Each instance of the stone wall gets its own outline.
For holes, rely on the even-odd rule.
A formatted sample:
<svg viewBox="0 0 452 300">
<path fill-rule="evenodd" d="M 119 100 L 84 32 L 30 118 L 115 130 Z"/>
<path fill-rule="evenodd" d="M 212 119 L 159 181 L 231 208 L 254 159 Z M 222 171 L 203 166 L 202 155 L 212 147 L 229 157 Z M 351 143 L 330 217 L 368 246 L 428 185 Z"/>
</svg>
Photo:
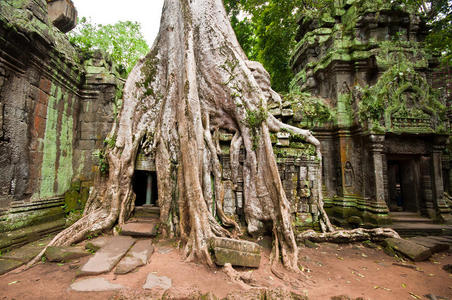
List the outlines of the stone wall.
<svg viewBox="0 0 452 300">
<path fill-rule="evenodd" d="M 97 148 L 101 148 L 113 121 L 113 107 L 115 102 L 116 90 L 121 84 L 113 71 L 114 66 L 98 53 L 88 60 L 83 60 L 78 52 L 59 29 L 53 26 L 48 17 L 47 4 L 46 0 L 33 0 L 17 1 L 8 0 L 0 2 L 0 186 L 0 233 L 59 219 L 64 215 L 62 208 L 65 193 L 69 190 L 74 181 L 81 180 L 88 186 L 93 177 L 93 167 L 92 152 Z M 66 18 L 63 26 L 66 30 L 71 27 Z M 55 229 L 65 224 L 60 222 Z"/>
</svg>

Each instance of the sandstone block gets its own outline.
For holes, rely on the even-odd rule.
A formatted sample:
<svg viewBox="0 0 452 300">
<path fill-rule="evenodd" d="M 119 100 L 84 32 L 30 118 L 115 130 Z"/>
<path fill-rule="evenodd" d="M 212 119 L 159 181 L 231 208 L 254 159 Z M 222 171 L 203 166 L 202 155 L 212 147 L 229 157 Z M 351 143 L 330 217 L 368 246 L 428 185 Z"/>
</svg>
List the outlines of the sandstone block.
<svg viewBox="0 0 452 300">
<path fill-rule="evenodd" d="M 215 237 L 210 240 L 210 247 L 214 255 L 214 259 L 216 264 L 222 266 L 229 262 L 232 266 L 254 267 L 259 267 L 261 256 L 261 248 L 258 244 L 251 242 L 247 241 L 237 240 L 226 238 L 221 238 Z"/>
<path fill-rule="evenodd" d="M 389 238 L 385 240 L 386 246 L 392 249 L 397 251 L 414 261 L 422 261 L 428 259 L 432 254 L 429 249 L 425 247 L 408 240 L 395 238 Z"/>
</svg>

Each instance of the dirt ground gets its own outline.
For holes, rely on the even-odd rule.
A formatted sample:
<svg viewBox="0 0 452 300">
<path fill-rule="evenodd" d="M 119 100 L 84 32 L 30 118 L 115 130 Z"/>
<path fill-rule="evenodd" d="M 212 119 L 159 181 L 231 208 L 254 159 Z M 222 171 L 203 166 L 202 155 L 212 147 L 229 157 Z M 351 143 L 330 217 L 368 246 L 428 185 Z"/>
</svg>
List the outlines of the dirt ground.
<svg viewBox="0 0 452 300">
<path fill-rule="evenodd" d="M 236 269 L 241 272 L 252 272 L 252 278 L 258 286 L 273 289 L 280 289 L 308 296 L 309 299 L 329 299 L 333 296 L 345 295 L 351 298 L 376 299 L 428 299 L 424 295 L 431 294 L 444 299 L 452 299 L 452 275 L 441 269 L 445 264 L 452 264 L 452 250 L 435 255 L 427 262 L 413 263 L 388 256 L 380 249 L 371 249 L 359 244 L 338 245 L 334 244 L 319 244 L 318 248 L 300 248 L 300 264 L 303 268 L 303 274 L 284 272 L 285 276 L 283 281 L 272 273 L 269 264 L 269 248 L 264 251 L 259 269 Z M 41 263 L 22 273 L 11 272 L 0 277 L 0 299 L 91 299 L 159 299 L 162 295 L 162 291 L 144 291 L 142 287 L 149 272 L 161 276 L 166 276 L 172 279 L 172 286 L 166 294 L 177 299 L 186 299 L 197 292 L 204 293 L 210 292 L 221 298 L 234 293 L 237 299 L 245 298 L 246 291 L 238 284 L 232 282 L 220 268 L 212 269 L 202 265 L 184 262 L 181 250 L 177 249 L 174 242 L 161 242 L 156 245 L 156 249 L 149 264 L 130 274 L 117 276 L 111 273 L 101 276 L 116 284 L 120 284 L 128 288 L 119 292 L 76 292 L 69 289 L 70 284 L 81 279 L 76 277 L 78 269 L 89 257 L 65 264 Z M 407 266 L 396 265 L 401 263 Z"/>
</svg>

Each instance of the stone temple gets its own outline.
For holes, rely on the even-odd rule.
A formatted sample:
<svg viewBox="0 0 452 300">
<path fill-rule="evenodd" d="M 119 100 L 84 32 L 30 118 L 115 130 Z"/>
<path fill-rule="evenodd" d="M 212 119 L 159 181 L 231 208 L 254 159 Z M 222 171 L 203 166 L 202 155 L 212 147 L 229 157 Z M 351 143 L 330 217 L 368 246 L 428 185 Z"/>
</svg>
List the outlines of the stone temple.
<svg viewBox="0 0 452 300">
<path fill-rule="evenodd" d="M 299 21 L 298 44 L 292 56 L 292 67 L 297 75 L 291 86 L 301 97 L 269 106 L 271 114 L 293 125 L 312 129 L 322 143 L 323 159 L 323 186 L 319 187 L 315 179 L 319 168 L 314 149 L 298 137 L 283 133 L 271 136 L 284 189 L 292 204 L 293 222 L 297 229 L 318 228 L 318 208 L 313 201 L 320 191 L 324 193 L 326 210 L 336 223 L 346 226 L 375 226 L 391 223 L 391 211 L 413 212 L 443 222 L 450 222 L 450 209 L 443 194 L 452 188 L 446 143 L 449 137 L 448 95 L 433 88 L 433 78 L 439 63 L 424 51 L 420 43 L 425 35 L 427 27 L 416 14 L 404 8 L 391 5 L 365 6 L 359 1 L 335 1 L 334 7 L 318 16 L 305 14 Z M 107 55 L 100 52 L 82 54 L 70 44 L 65 34 L 75 26 L 77 13 L 71 0 L 1 0 L 0 5 L 0 250 L 16 247 L 66 226 L 65 216 L 82 208 L 87 198 L 95 176 L 102 176 L 102 157 L 92 155 L 109 144 L 106 138 L 114 122 L 124 81 Z M 218 132 L 225 194 L 224 211 L 244 223 L 242 166 L 231 166 L 229 151 L 232 135 L 227 132 Z M 136 162 L 134 180 L 137 210 L 157 211 L 157 175 L 153 157 L 141 151 Z M 232 182 L 231 172 L 238 172 L 238 182 Z M 318 114 L 310 114 L 308 108 L 313 107 Z"/>
<path fill-rule="evenodd" d="M 450 222 L 450 209 L 447 204 L 444 192 L 450 193 L 450 163 L 445 153 L 450 130 L 449 106 L 451 98 L 450 90 L 433 89 L 435 72 L 438 68 L 438 61 L 424 50 L 421 44 L 426 35 L 427 26 L 415 12 L 389 1 L 335 1 L 333 7 L 321 13 L 302 16 L 299 20 L 299 29 L 297 35 L 297 47 L 291 59 L 291 65 L 297 75 L 291 87 L 308 95 L 315 103 L 331 113 L 332 118 L 308 124 L 309 116 L 301 115 L 293 119 L 294 124 L 311 128 L 322 143 L 325 207 L 333 220 L 342 225 L 368 226 L 392 223 L 391 216 L 401 212 L 411 212 L 423 215 L 440 222 Z"/>
</svg>

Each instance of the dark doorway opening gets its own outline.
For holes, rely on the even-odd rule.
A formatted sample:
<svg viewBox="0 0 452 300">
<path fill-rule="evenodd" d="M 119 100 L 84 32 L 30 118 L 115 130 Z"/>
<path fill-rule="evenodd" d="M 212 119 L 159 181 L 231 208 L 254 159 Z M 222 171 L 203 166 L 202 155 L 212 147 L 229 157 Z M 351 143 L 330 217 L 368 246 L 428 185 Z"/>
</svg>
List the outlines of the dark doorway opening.
<svg viewBox="0 0 452 300">
<path fill-rule="evenodd" d="M 413 158 L 398 157 L 400 158 L 395 158 L 389 159 L 387 164 L 388 168 L 388 178 L 389 200 L 389 207 L 390 211 L 419 212 L 420 194 L 420 188 L 419 184 L 420 180 L 419 162 Z"/>
<path fill-rule="evenodd" d="M 143 205 L 157 206 L 158 195 L 157 180 L 156 172 L 142 171 L 136 170 L 133 177 L 133 189 L 136 195 L 135 206 L 145 206 Z"/>
</svg>

